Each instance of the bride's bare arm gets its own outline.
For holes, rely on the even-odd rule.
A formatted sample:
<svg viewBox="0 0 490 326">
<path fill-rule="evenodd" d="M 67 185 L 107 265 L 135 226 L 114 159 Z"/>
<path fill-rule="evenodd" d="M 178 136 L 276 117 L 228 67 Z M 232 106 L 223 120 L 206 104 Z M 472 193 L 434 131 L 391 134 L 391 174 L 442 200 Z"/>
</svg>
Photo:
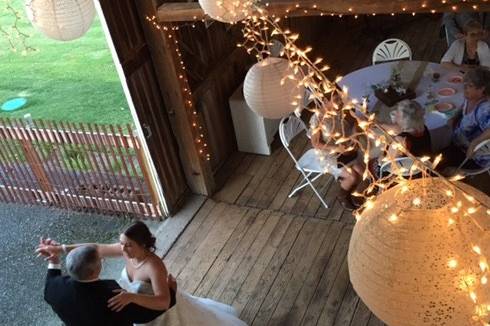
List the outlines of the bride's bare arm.
<svg viewBox="0 0 490 326">
<path fill-rule="evenodd" d="M 164 264 L 159 258 L 155 256 L 148 262 L 147 271 L 152 287 L 154 294 L 150 295 L 131 293 L 123 291 L 118 291 L 119 293 L 108 300 L 108 307 L 115 311 L 120 311 L 128 304 L 133 303 L 149 309 L 158 310 L 166 310 L 169 308 L 171 300 L 169 286 L 167 282 L 168 274 Z"/>
<path fill-rule="evenodd" d="M 108 244 L 86 243 L 77 244 L 61 245 L 45 245 L 41 242 L 36 250 L 38 254 L 48 257 L 48 258 L 54 255 L 59 255 L 66 251 L 66 253 L 80 246 L 85 245 L 95 245 L 101 257 L 113 257 L 122 256 L 122 251 L 120 243 Z"/>
<path fill-rule="evenodd" d="M 167 281 L 168 277 L 168 273 L 166 268 L 163 262 L 159 259 L 152 259 L 148 262 L 149 264 L 147 269 L 151 282 L 154 295 L 149 295 L 137 294 L 132 301 L 134 303 L 147 308 L 157 310 L 166 310 L 169 308 L 171 300 L 168 282 Z"/>
</svg>

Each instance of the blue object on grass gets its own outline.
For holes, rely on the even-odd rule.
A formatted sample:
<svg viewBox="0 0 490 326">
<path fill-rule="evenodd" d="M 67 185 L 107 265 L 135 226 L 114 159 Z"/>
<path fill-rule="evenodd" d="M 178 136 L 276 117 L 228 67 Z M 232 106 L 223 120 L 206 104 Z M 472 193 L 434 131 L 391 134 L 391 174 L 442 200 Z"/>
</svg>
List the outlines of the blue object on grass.
<svg viewBox="0 0 490 326">
<path fill-rule="evenodd" d="M 6 112 L 14 111 L 20 109 L 25 106 L 26 102 L 27 104 L 27 100 L 26 98 L 18 97 L 20 98 L 15 98 L 7 101 L 2 104 L 1 109 L 3 111 L 8 111 Z"/>
</svg>

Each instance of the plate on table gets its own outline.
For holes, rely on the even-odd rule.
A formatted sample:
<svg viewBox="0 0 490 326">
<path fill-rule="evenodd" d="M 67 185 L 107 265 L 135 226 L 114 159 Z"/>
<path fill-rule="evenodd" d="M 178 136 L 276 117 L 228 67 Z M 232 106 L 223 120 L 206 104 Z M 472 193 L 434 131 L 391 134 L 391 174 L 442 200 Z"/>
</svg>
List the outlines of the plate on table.
<svg viewBox="0 0 490 326">
<path fill-rule="evenodd" d="M 456 94 L 456 90 L 454 88 L 446 87 L 447 88 L 442 88 L 437 91 L 437 94 L 444 97 L 451 96 L 455 94 Z"/>
<path fill-rule="evenodd" d="M 448 79 L 448 81 L 449 83 L 458 84 L 463 82 L 463 76 L 459 75 L 451 75 Z"/>
<path fill-rule="evenodd" d="M 435 105 L 435 109 L 440 112 L 447 112 L 453 110 L 455 106 L 453 103 L 447 102 L 440 102 L 442 103 L 438 103 Z"/>
</svg>

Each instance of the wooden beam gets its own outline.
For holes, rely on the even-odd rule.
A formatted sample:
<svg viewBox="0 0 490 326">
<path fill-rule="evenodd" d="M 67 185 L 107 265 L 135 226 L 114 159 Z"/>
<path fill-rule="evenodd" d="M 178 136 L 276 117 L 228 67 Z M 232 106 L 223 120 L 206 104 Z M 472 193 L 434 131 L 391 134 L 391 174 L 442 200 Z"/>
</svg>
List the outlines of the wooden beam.
<svg viewBox="0 0 490 326">
<path fill-rule="evenodd" d="M 417 13 L 431 13 L 433 10 L 438 13 L 445 12 L 454 12 L 453 6 L 455 6 L 457 12 L 474 11 L 473 5 L 480 12 L 490 11 L 490 3 L 473 1 L 469 2 L 451 3 L 447 3 L 443 4 L 440 0 L 428 0 L 423 2 L 427 5 L 422 6 L 420 0 L 394 0 L 390 1 L 384 0 L 320 0 L 316 1 L 308 0 L 304 1 L 270 0 L 267 9 L 270 16 L 282 16 L 286 15 L 290 17 L 299 16 L 318 16 L 331 13 L 347 15 L 360 14 L 366 14 Z M 175 3 L 169 2 L 163 4 L 158 8 L 157 15 L 159 22 L 200 21 L 206 17 L 198 2 L 187 2 Z M 301 5 L 297 8 L 296 3 Z"/>
<path fill-rule="evenodd" d="M 179 153 L 188 184 L 192 191 L 197 194 L 210 195 L 215 191 L 215 180 L 209 162 L 202 158 L 195 145 L 195 140 L 192 123 L 189 117 L 190 113 L 185 104 L 185 95 L 182 90 L 181 83 L 177 69 L 180 60 L 176 54 L 174 41 L 177 37 L 174 31 L 170 29 L 166 34 L 171 35 L 171 39 L 166 37 L 162 30 L 157 29 L 147 22 L 142 19 L 142 25 L 145 37 L 150 47 L 150 51 L 159 83 L 159 87 L 167 108 L 172 128 L 179 146 Z M 153 0 L 133 0 L 138 11 L 140 17 L 151 17 L 156 15 L 156 6 L 154 6 Z"/>
</svg>

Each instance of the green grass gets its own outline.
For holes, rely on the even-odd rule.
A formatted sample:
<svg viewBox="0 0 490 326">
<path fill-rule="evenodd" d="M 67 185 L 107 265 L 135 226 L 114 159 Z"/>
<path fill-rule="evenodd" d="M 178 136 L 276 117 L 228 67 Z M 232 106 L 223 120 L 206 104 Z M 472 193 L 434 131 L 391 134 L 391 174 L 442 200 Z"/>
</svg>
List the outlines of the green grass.
<svg viewBox="0 0 490 326">
<path fill-rule="evenodd" d="M 66 42 L 61 42 L 49 39 L 34 28 L 26 18 L 22 0 L 14 0 L 13 3 L 23 17 L 20 27 L 22 31 L 33 36 L 27 40 L 28 44 L 39 50 L 23 56 L 20 52 L 15 53 L 11 51 L 6 38 L 0 35 L 0 104 L 11 98 L 20 96 L 28 98 L 28 104 L 25 108 L 11 113 L 0 111 L 0 117 L 21 118 L 29 112 L 33 119 L 46 119 L 50 120 L 93 123 L 120 124 L 132 123 L 132 118 L 98 17 L 85 36 L 77 40 Z M 13 19 L 12 14 L 5 12 L 0 6 L 0 23 L 2 27 L 11 25 Z"/>
</svg>

